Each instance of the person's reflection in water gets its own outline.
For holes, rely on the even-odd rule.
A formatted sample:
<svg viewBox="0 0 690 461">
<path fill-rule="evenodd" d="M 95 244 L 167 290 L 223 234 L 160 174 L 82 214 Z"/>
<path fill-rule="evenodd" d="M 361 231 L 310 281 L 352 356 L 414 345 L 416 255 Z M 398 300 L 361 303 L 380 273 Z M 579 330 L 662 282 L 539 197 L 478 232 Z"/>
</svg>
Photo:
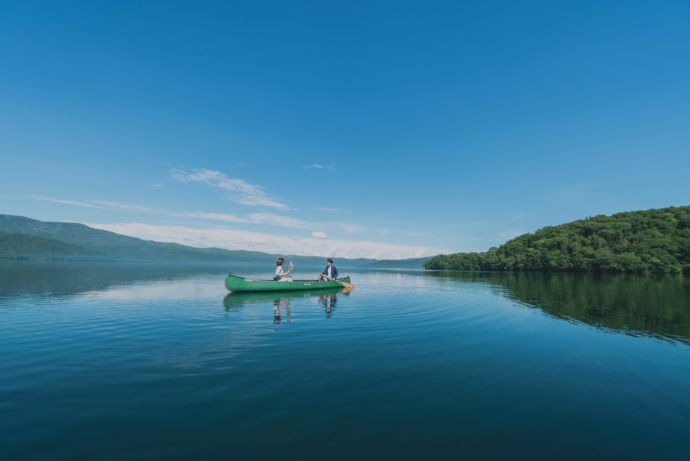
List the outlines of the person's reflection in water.
<svg viewBox="0 0 690 461">
<path fill-rule="evenodd" d="M 335 309 L 337 302 L 337 297 L 335 293 L 332 294 L 320 296 L 320 301 L 324 306 L 327 318 L 330 318 L 334 309 Z"/>
<path fill-rule="evenodd" d="M 290 323 L 291 310 L 289 304 L 289 300 L 285 298 L 277 298 L 279 299 L 274 299 L 273 303 L 274 307 L 274 324 L 279 324 L 282 320 L 281 310 L 285 310 L 286 318 L 287 323 Z"/>
</svg>

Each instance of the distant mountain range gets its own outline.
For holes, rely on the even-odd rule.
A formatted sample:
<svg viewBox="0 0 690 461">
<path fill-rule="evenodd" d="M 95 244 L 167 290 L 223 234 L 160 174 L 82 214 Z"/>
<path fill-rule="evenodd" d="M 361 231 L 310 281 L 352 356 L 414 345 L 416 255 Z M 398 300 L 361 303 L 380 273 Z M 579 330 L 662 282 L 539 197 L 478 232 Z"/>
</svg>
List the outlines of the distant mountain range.
<svg viewBox="0 0 690 461">
<path fill-rule="evenodd" d="M 54 260 L 88 260 L 127 261 L 171 261 L 197 263 L 273 263 L 278 255 L 261 252 L 215 248 L 198 248 L 172 243 L 148 241 L 111 232 L 92 228 L 82 224 L 59 222 L 44 222 L 25 217 L 0 214 L 0 259 Z M 338 258 L 338 265 L 343 267 L 421 269 L 428 258 L 396 260 L 354 259 Z M 322 265 L 325 257 L 287 256 L 288 259 L 303 265 Z"/>
</svg>

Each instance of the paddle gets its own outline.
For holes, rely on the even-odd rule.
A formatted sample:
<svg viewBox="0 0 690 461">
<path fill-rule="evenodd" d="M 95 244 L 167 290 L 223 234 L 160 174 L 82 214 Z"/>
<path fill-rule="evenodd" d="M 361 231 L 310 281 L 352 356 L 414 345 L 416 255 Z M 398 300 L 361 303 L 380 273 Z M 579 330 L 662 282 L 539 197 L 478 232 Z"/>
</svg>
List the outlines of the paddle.
<svg viewBox="0 0 690 461">
<path fill-rule="evenodd" d="M 354 287 L 352 284 L 335 279 L 334 280 L 335 282 L 339 284 L 344 288 L 348 290 L 348 291 L 353 289 Z"/>
<path fill-rule="evenodd" d="M 351 284 L 340 280 L 323 275 L 322 274 L 323 279 L 330 281 L 336 282 L 337 283 L 342 287 L 348 290 L 349 291 L 353 289 L 355 286 Z"/>
</svg>

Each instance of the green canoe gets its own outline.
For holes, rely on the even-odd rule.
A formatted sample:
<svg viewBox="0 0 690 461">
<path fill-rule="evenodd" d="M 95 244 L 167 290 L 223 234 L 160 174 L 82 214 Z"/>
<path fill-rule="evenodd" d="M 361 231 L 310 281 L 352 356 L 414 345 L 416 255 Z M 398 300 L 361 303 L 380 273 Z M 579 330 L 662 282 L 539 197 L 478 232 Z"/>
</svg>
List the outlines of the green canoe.
<svg viewBox="0 0 690 461">
<path fill-rule="evenodd" d="M 225 280 L 225 287 L 232 292 L 276 292 L 306 290 L 315 290 L 344 287 L 340 282 L 348 284 L 352 283 L 349 276 L 341 278 L 336 281 L 300 280 L 295 280 L 291 282 L 281 282 L 270 280 L 255 280 L 249 279 L 235 275 L 229 274 Z"/>
</svg>

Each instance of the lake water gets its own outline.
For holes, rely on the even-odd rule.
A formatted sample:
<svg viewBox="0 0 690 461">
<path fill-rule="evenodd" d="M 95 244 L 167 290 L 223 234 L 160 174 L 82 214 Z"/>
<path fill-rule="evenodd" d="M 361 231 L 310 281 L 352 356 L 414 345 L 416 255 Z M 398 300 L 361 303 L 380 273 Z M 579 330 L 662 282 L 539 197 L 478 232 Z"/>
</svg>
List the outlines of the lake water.
<svg viewBox="0 0 690 461">
<path fill-rule="evenodd" d="M 290 295 L 227 295 L 222 282 L 229 268 L 0 264 L 0 460 L 142 459 L 688 459 L 690 451 L 690 278 L 608 277 L 539 274 L 467 275 L 350 271 L 356 288 L 347 294 L 336 291 Z"/>
</svg>

